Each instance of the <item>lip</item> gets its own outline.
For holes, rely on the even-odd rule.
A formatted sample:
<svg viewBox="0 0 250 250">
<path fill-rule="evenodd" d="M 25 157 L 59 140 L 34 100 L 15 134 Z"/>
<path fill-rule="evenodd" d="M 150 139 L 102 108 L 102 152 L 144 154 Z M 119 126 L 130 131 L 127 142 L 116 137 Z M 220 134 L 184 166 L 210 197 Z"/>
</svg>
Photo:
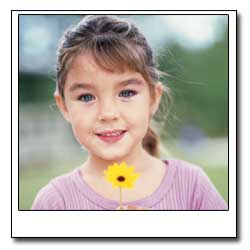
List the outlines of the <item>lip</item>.
<svg viewBox="0 0 250 250">
<path fill-rule="evenodd" d="M 105 142 L 109 143 L 113 143 L 117 142 L 122 139 L 126 132 L 128 131 L 125 130 L 117 129 L 115 130 L 104 131 L 100 132 L 99 132 L 95 134 L 99 137 L 98 138 Z M 120 133 L 121 134 L 113 135 L 116 133 Z"/>
</svg>

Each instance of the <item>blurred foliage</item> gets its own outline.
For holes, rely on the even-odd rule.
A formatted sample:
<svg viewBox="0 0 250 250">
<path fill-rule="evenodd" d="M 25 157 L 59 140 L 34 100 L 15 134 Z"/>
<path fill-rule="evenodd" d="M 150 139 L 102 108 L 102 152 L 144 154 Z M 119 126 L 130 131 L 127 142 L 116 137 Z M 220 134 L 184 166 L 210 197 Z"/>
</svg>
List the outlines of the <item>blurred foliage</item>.
<svg viewBox="0 0 250 250">
<path fill-rule="evenodd" d="M 204 50 L 185 50 L 177 44 L 174 44 L 170 47 L 166 48 L 159 53 L 158 62 L 159 60 L 160 70 L 169 74 L 163 81 L 167 82 L 167 85 L 171 90 L 174 102 L 174 111 L 177 115 L 177 119 L 174 123 L 174 131 L 180 130 L 182 125 L 193 124 L 201 129 L 206 135 L 214 137 L 217 136 L 227 136 L 228 132 L 228 35 L 226 31 L 222 40 L 216 43 L 211 47 Z"/>
<path fill-rule="evenodd" d="M 53 95 L 56 87 L 55 82 L 51 77 L 44 75 L 25 73 L 21 72 L 19 75 L 19 102 L 20 104 L 25 103 L 42 103 L 42 102 L 46 103 L 49 101 L 53 100 Z"/>
</svg>

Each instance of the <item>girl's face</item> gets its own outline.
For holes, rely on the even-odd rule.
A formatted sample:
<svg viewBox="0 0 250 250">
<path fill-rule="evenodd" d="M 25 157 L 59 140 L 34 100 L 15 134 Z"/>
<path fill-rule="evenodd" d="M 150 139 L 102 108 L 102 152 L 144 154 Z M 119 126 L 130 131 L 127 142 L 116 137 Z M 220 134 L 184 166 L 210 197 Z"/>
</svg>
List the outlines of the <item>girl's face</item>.
<svg viewBox="0 0 250 250">
<path fill-rule="evenodd" d="M 91 55 L 86 54 L 82 54 L 76 57 L 68 73 L 64 89 L 65 101 L 59 95 L 55 95 L 57 103 L 67 121 L 71 123 L 74 134 L 79 143 L 87 149 L 91 156 L 108 161 L 115 161 L 123 159 L 133 152 L 142 149 L 142 140 L 146 133 L 150 122 L 150 117 L 156 110 L 160 101 L 161 91 L 161 87 L 156 87 L 156 97 L 154 101 L 150 96 L 149 87 L 140 73 L 129 71 L 122 73 L 105 71 L 98 66 L 94 61 Z"/>
</svg>

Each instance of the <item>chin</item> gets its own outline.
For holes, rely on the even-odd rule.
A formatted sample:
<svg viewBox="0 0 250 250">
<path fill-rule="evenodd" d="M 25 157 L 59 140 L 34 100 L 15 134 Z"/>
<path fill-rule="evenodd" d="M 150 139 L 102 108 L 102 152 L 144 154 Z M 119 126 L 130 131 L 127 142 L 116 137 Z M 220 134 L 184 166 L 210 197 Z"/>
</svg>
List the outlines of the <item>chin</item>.
<svg viewBox="0 0 250 250">
<path fill-rule="evenodd" d="M 124 155 L 122 156 L 118 155 L 120 156 L 117 155 L 117 156 L 112 155 L 108 156 L 106 155 L 102 157 L 99 157 L 106 161 L 118 162 L 122 161 L 125 157 Z"/>
<path fill-rule="evenodd" d="M 117 153 L 113 152 L 114 153 L 110 152 L 106 152 L 108 153 L 96 154 L 96 156 L 106 161 L 119 162 L 123 160 L 127 155 L 126 153 L 122 152 L 115 152 Z"/>
</svg>

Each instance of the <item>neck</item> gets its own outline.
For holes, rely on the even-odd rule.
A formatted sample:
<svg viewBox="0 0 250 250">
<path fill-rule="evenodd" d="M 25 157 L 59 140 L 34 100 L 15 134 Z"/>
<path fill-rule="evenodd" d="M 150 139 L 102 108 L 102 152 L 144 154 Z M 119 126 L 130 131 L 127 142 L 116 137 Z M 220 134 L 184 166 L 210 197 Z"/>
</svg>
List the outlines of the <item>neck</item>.
<svg viewBox="0 0 250 250">
<path fill-rule="evenodd" d="M 126 162 L 130 167 L 131 165 L 135 166 L 135 171 L 137 172 L 141 172 L 141 173 L 148 169 L 150 165 L 150 164 L 154 158 L 150 155 L 142 148 L 142 147 L 137 150 L 136 150 L 132 153 L 122 158 L 118 159 L 119 158 L 116 159 L 108 160 L 97 157 L 94 155 L 90 155 L 87 160 L 84 164 L 83 167 L 86 172 L 96 175 L 103 175 L 103 171 L 110 165 L 112 165 L 116 162 L 117 163 Z"/>
</svg>

